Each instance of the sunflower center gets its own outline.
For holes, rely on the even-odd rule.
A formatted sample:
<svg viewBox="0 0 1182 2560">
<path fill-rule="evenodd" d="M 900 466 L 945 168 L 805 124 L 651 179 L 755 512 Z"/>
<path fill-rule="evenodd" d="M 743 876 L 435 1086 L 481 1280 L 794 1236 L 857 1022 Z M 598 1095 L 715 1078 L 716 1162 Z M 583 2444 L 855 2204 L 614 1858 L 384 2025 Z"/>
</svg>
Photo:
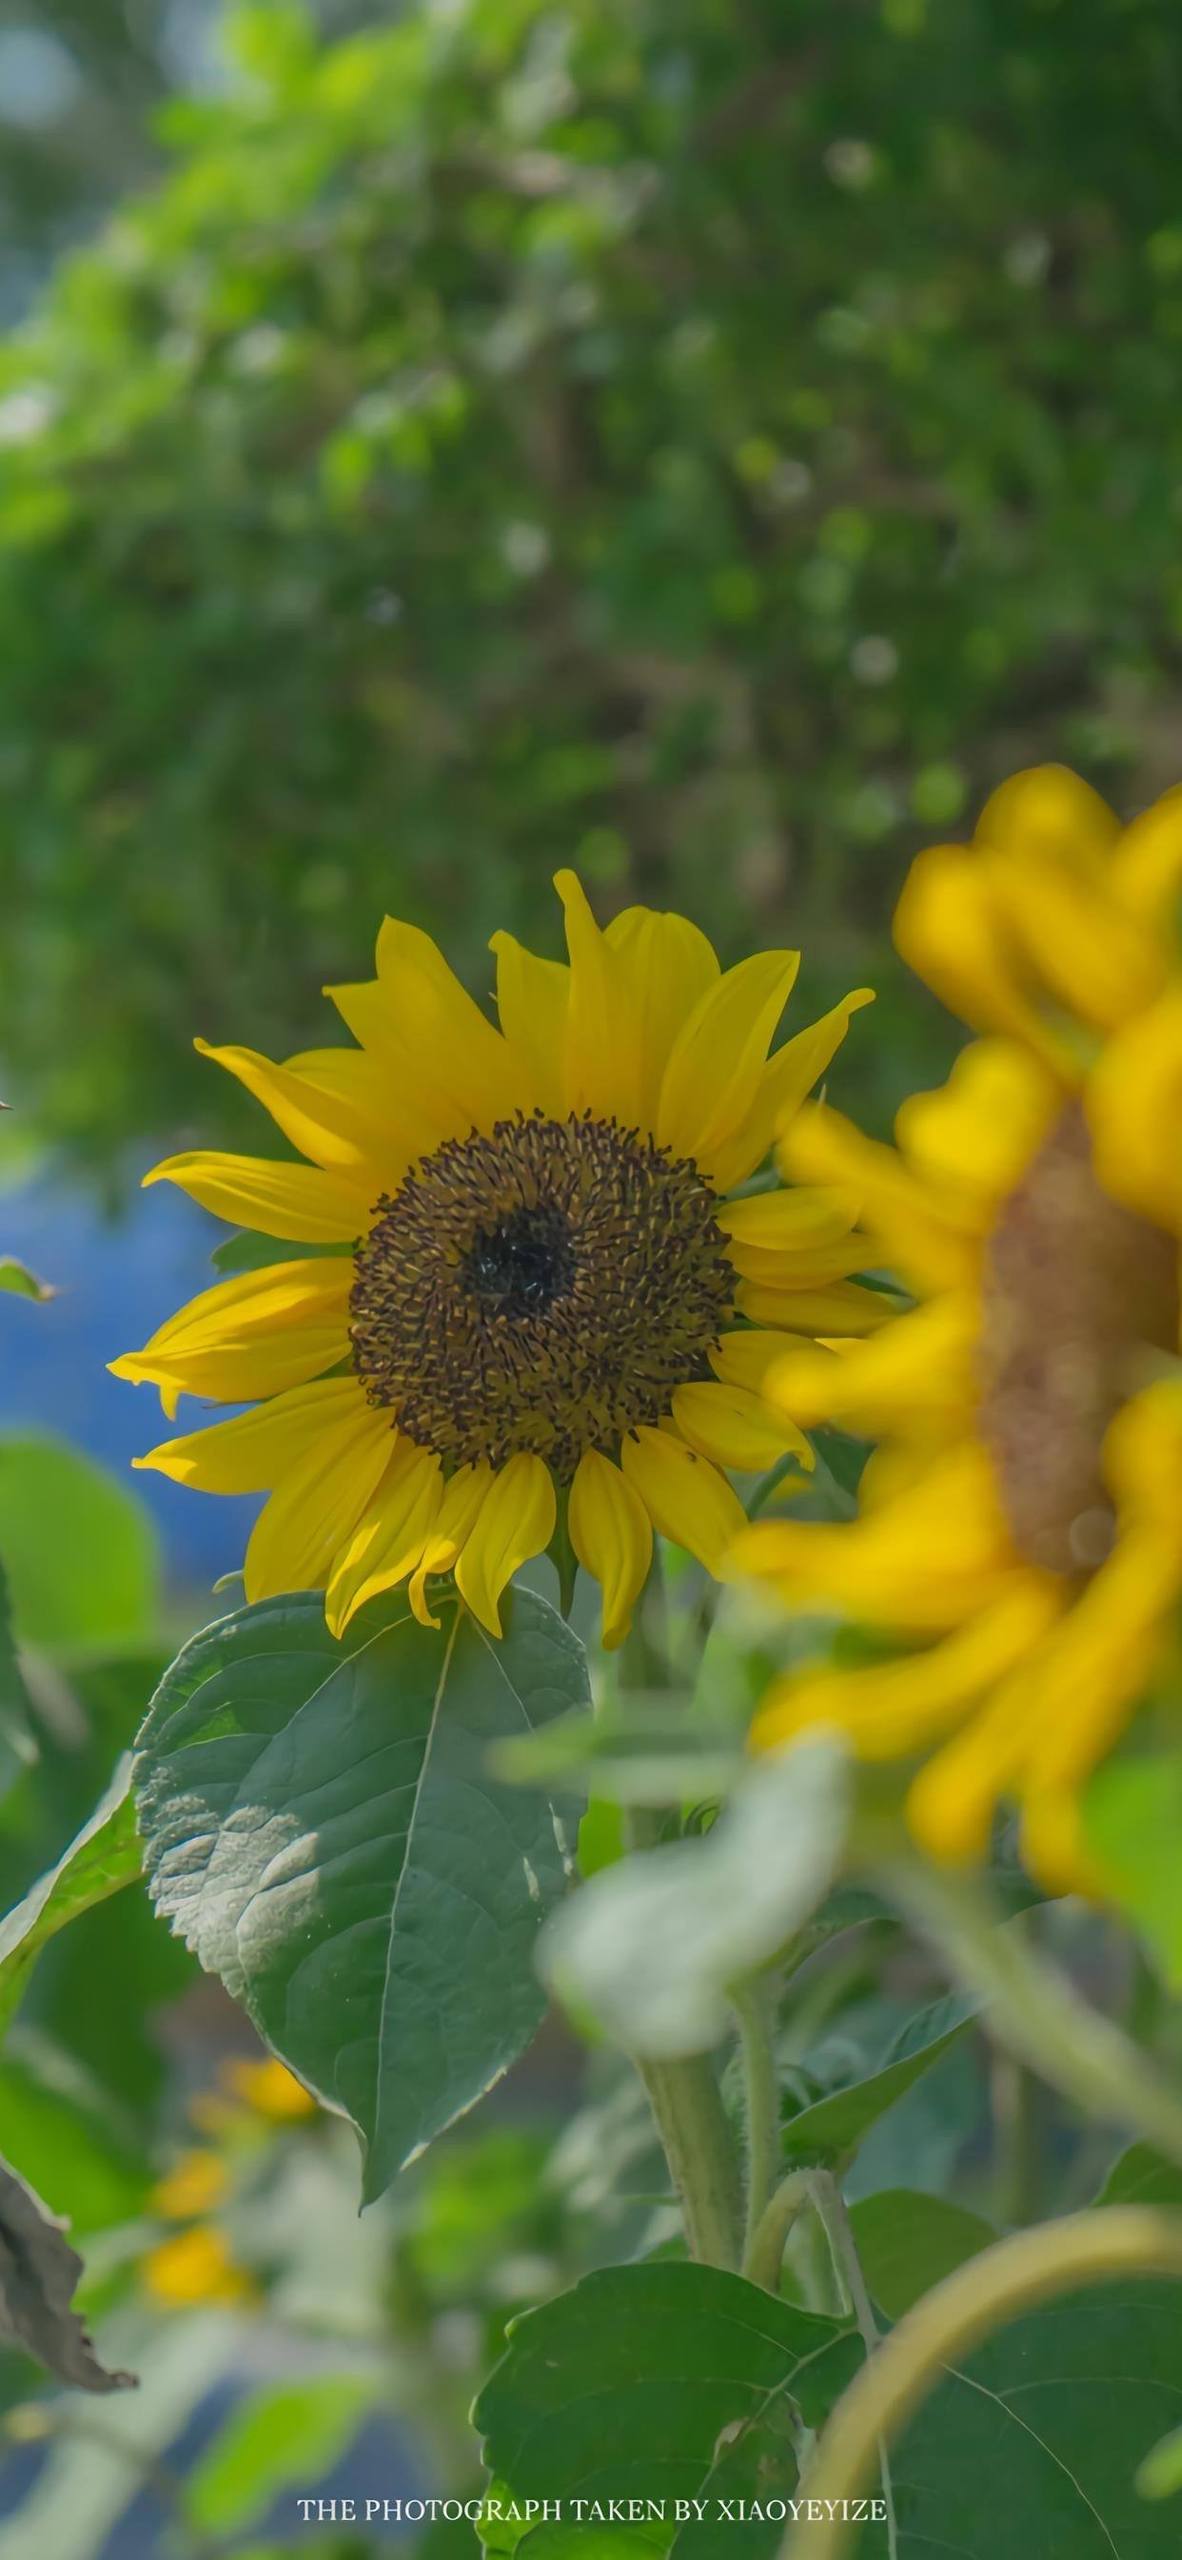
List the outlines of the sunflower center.
<svg viewBox="0 0 1182 2560">
<path fill-rule="evenodd" d="M 1177 1241 L 1113 1199 L 1097 1182 L 1083 1108 L 1072 1102 L 1059 1119 L 1007 1203 L 987 1246 L 984 1274 L 984 1323 L 981 1347 L 981 1430 L 993 1458 L 1014 1541 L 1028 1562 L 1074 1575 L 1096 1568 L 1112 1545 L 1115 1522 L 1101 1467 L 1102 1440 L 1118 1408 L 1143 1380 L 1148 1351 L 1177 1351 L 1179 1318 Z"/>
<path fill-rule="evenodd" d="M 715 1197 L 695 1165 L 614 1122 L 583 1117 L 557 1121 L 536 1113 L 499 1122 L 489 1135 L 449 1141 L 416 1165 L 395 1195 L 380 1199 L 373 1227 L 357 1255 L 350 1305 L 354 1365 L 372 1403 L 390 1408 L 406 1435 L 455 1464 L 536 1452 L 566 1481 L 590 1447 L 613 1453 L 628 1430 L 661 1420 L 678 1385 L 709 1374 L 708 1357 L 731 1308 L 736 1277 L 714 1217 Z"/>
</svg>

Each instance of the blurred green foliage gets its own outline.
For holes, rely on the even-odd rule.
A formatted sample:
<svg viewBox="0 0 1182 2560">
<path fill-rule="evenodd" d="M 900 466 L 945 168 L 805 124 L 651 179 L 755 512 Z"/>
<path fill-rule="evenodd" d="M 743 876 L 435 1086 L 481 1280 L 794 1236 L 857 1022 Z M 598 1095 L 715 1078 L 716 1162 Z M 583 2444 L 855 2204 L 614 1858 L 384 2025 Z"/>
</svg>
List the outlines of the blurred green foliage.
<svg viewBox="0 0 1182 2560">
<path fill-rule="evenodd" d="M 191 1031 L 286 1051 L 322 1038 L 320 983 L 361 972 L 383 907 L 441 928 L 473 985 L 487 983 L 486 935 L 502 922 L 551 943 L 548 873 L 574 859 L 606 908 L 634 895 L 689 908 L 732 953 L 752 938 L 806 938 L 816 999 L 878 958 L 883 918 L 910 846 L 958 825 L 989 781 L 1027 759 L 1062 753 L 1129 802 L 1172 776 L 1182 605 L 1182 215 L 1182 26 L 1172 0 L 746 0 L 463 0 L 326 46 L 298 10 L 266 5 L 236 14 L 229 92 L 164 111 L 174 174 L 60 271 L 43 310 L 0 354 L 0 894 L 0 1012 L 6 1055 L 49 1128 L 97 1165 L 144 1132 L 226 1127 L 237 1106 L 192 1060 Z M 936 1017 L 890 1001 L 857 1047 L 889 1062 L 892 1090 L 941 1065 Z"/>
</svg>

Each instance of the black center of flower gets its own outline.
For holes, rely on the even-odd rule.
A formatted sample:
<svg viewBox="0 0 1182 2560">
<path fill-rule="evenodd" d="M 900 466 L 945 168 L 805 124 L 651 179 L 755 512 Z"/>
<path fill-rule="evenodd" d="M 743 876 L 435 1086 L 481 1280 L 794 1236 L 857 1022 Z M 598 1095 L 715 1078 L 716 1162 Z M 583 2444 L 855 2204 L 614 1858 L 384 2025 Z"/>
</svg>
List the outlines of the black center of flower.
<svg viewBox="0 0 1182 2560">
<path fill-rule="evenodd" d="M 540 1205 L 517 1207 L 493 1227 L 479 1231 L 461 1263 L 461 1284 L 493 1314 L 517 1319 L 544 1313 L 556 1298 L 571 1288 L 575 1265 L 570 1231 L 562 1211 Z"/>
<path fill-rule="evenodd" d="M 984 1320 L 980 1352 L 980 1424 L 991 1453 L 1013 1539 L 1028 1562 L 1074 1576 L 1096 1568 L 1110 1548 L 1116 1526 L 1102 1467 L 1103 1438 L 1121 1404 L 1145 1382 L 1152 1353 L 1177 1351 L 1179 1314 L 1177 1241 L 1114 1199 L 1095 1177 L 1085 1112 L 1074 1102 L 1068 1105 L 1006 1203 L 987 1244 L 984 1267 Z"/>
<path fill-rule="evenodd" d="M 396 1194 L 379 1200 L 373 1227 L 357 1254 L 350 1305 L 353 1361 L 371 1402 L 390 1409 L 406 1435 L 456 1465 L 485 1458 L 498 1466 L 520 1451 L 539 1453 L 565 1482 L 590 1447 L 615 1454 L 627 1431 L 667 1416 L 676 1386 L 709 1375 L 708 1355 L 731 1311 L 736 1277 L 714 1216 L 715 1196 L 695 1165 L 612 1121 L 537 1115 L 503 1120 L 490 1133 L 447 1142 L 413 1168 Z"/>
</svg>

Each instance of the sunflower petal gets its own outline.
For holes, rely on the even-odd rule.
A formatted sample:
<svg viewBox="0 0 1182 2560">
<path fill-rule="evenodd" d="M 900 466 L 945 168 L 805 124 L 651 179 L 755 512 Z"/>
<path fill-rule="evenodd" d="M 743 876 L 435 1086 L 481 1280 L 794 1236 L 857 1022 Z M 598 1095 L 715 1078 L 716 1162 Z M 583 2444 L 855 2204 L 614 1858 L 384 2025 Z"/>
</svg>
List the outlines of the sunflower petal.
<svg viewBox="0 0 1182 2560">
<path fill-rule="evenodd" d="M 756 1473 L 775 1464 L 789 1451 L 809 1470 L 816 1464 L 811 1446 L 793 1423 L 778 1416 L 747 1387 L 718 1381 L 690 1382 L 676 1389 L 672 1399 L 673 1418 L 681 1435 L 693 1450 L 721 1467 Z"/>
<path fill-rule="evenodd" d="M 1099 794 L 1067 767 L 1052 763 L 1022 770 L 996 788 L 984 805 L 973 836 L 975 848 L 996 848 L 1012 853 L 1030 865 L 1052 862 L 1079 869 L 1098 869 L 1112 850 L 1120 833 L 1118 820 Z"/>
<path fill-rule="evenodd" d="M 1171 925 L 1182 879 L 1182 786 L 1175 786 L 1133 821 L 1122 835 L 1111 859 L 1112 888 L 1127 911 L 1152 930 Z"/>
<path fill-rule="evenodd" d="M 364 1062 L 354 1059 L 351 1091 L 345 1092 L 343 1077 L 331 1082 L 313 1072 L 306 1057 L 280 1065 L 247 1048 L 213 1045 L 198 1037 L 195 1048 L 234 1075 L 268 1111 L 280 1130 L 309 1160 L 325 1168 L 368 1174 L 383 1127 L 382 1091 L 379 1079 L 365 1070 Z"/>
<path fill-rule="evenodd" d="M 1015 1187 L 1063 1106 L 1062 1087 L 1021 1044 L 1007 1039 L 993 1038 L 972 1042 L 956 1060 L 945 1086 L 907 1098 L 896 1115 L 895 1137 L 910 1169 L 932 1188 L 933 1196 L 956 1200 L 959 1218 L 977 1230 L 992 1221 L 998 1202 Z"/>
<path fill-rule="evenodd" d="M 1094 1144 L 1096 1170 L 1101 1183 L 1116 1196 L 1157 1223 L 1182 1235 L 1182 1154 L 1177 1141 L 1182 1122 L 1182 993 L 1170 992 L 1106 1046 L 1088 1084 L 1086 1106 Z"/>
<path fill-rule="evenodd" d="M 180 1483 L 214 1494 L 235 1495 L 271 1489 L 310 1446 L 331 1428 L 367 1408 L 362 1388 L 353 1376 L 318 1381 L 287 1390 L 233 1418 L 165 1442 L 131 1462 L 135 1469 L 154 1469 Z M 374 1421 L 390 1433 L 390 1417 L 374 1415 Z"/>
<path fill-rule="evenodd" d="M 725 1188 L 719 1167 L 730 1177 L 728 1164 L 757 1098 L 770 1043 L 798 971 L 799 953 L 780 951 L 754 955 L 725 972 L 701 997 L 673 1045 L 661 1084 L 656 1136 L 676 1157 L 691 1158 L 717 1187 Z"/>
<path fill-rule="evenodd" d="M 765 1064 L 751 1112 L 717 1176 L 721 1187 L 728 1189 L 746 1179 L 763 1160 L 778 1133 L 782 1133 L 826 1071 L 846 1036 L 852 1014 L 874 1001 L 873 989 L 856 989 L 816 1021 L 785 1042 Z"/>
<path fill-rule="evenodd" d="M 602 1642 L 607 1651 L 617 1648 L 629 1631 L 634 1605 L 646 1580 L 652 1556 L 653 1536 L 648 1510 L 620 1468 L 602 1454 L 591 1449 L 581 1458 L 570 1489 L 568 1519 L 571 1542 L 580 1566 L 602 1586 Z"/>
<path fill-rule="evenodd" d="M 366 1404 L 309 1442 L 265 1503 L 248 1541 L 244 1565 L 246 1599 L 251 1603 L 291 1591 L 325 1589 L 341 1544 L 348 1540 L 374 1488 L 389 1463 L 391 1440 L 389 1417 Z"/>
<path fill-rule="evenodd" d="M 442 1503 L 443 1481 L 439 1459 L 431 1452 L 401 1437 L 353 1530 L 339 1550 L 326 1590 L 326 1618 L 331 1633 L 339 1639 L 358 1610 L 370 1599 L 405 1580 L 419 1562 Z"/>
<path fill-rule="evenodd" d="M 811 1729 L 827 1725 L 848 1734 L 859 1756 L 880 1760 L 923 1749 L 960 1719 L 965 1709 L 1026 1654 L 1053 1622 L 1059 1600 L 1045 1582 L 1034 1576 L 1016 1582 L 996 1601 L 941 1641 L 920 1650 L 848 1670 L 828 1670 L 787 1677 L 774 1684 L 753 1725 L 749 1742 L 756 1753 L 781 1748 Z"/>
<path fill-rule="evenodd" d="M 770 1326 L 810 1336 L 868 1335 L 898 1316 L 900 1309 L 897 1301 L 880 1290 L 865 1288 L 850 1280 L 836 1280 L 828 1287 L 769 1286 L 741 1277 L 735 1296 L 735 1304 L 756 1326 Z"/>
<path fill-rule="evenodd" d="M 298 1242 L 349 1243 L 368 1227 L 372 1206 L 368 1181 L 323 1168 L 198 1150 L 165 1159 L 143 1177 L 143 1188 L 167 1179 L 217 1217 L 253 1232 Z"/>
<path fill-rule="evenodd" d="M 621 1016 L 636 1027 L 636 1078 L 624 1122 L 650 1132 L 655 1128 L 665 1067 L 676 1041 L 698 1004 L 721 979 L 718 959 L 706 936 L 692 922 L 677 914 L 632 907 L 615 917 L 604 932 L 610 971 Z"/>
<path fill-rule="evenodd" d="M 988 865 L 977 853 L 958 846 L 932 847 L 913 862 L 896 907 L 892 935 L 901 958 L 972 1029 L 1016 1035 L 1070 1084 L 1077 1073 L 1072 1051 L 1055 1032 L 1035 1001 L 1037 986 L 998 899 Z"/>
<path fill-rule="evenodd" d="M 447 1481 L 442 1501 L 410 1581 L 410 1599 L 414 1615 L 421 1625 L 437 1629 L 441 1621 L 430 1613 L 426 1597 L 426 1581 L 453 1568 L 477 1520 L 494 1479 L 494 1470 L 486 1461 L 463 1466 Z"/>
<path fill-rule="evenodd" d="M 812 1345 L 787 1351 L 766 1365 L 762 1392 L 780 1409 L 803 1423 L 835 1422 L 867 1436 L 929 1422 L 967 1422 L 975 1406 L 975 1363 L 980 1315 L 971 1297 L 960 1298 L 949 1296 L 907 1313 L 869 1338 L 847 1341 L 838 1352 Z"/>
<path fill-rule="evenodd" d="M 767 1582 L 779 1596 L 796 1604 L 802 1597 L 846 1610 L 884 1628 L 920 1633 L 952 1629 L 970 1612 L 1001 1597 L 1018 1568 L 986 1452 L 969 1441 L 933 1459 L 920 1475 L 847 1525 L 772 1519 L 746 1526 L 727 1562 L 727 1570 Z"/>
<path fill-rule="evenodd" d="M 456 1582 L 464 1601 L 492 1635 L 501 1635 L 500 1600 L 506 1587 L 521 1565 L 547 1548 L 556 1523 L 556 1500 L 552 1478 L 542 1458 L 521 1452 L 510 1459 L 494 1479 L 455 1566 Z"/>
<path fill-rule="evenodd" d="M 431 937 L 419 929 L 387 917 L 378 936 L 376 981 L 325 990 L 374 1061 L 392 1073 L 406 1093 L 422 1142 L 414 1145 L 415 1155 L 451 1136 L 466 1136 L 473 1127 L 485 1130 L 533 1101 L 520 1066 L 504 1038 L 462 986 Z"/>
<path fill-rule="evenodd" d="M 566 965 L 535 956 L 511 935 L 502 931 L 491 936 L 490 947 L 496 959 L 496 1000 L 501 1029 L 520 1065 L 524 1079 L 535 1103 L 551 1116 L 560 1118 L 566 1112 L 565 1060 L 571 975 Z"/>
<path fill-rule="evenodd" d="M 712 1572 L 745 1522 L 745 1514 L 733 1490 L 712 1463 L 696 1454 L 675 1434 L 642 1425 L 622 1442 L 621 1470 L 639 1496 L 658 1532 L 691 1553 Z"/>
<path fill-rule="evenodd" d="M 957 1220 L 956 1203 L 948 1204 L 915 1175 L 893 1148 L 865 1138 L 854 1125 L 826 1105 L 807 1105 L 787 1130 L 778 1151 L 783 1171 L 800 1181 L 844 1187 L 859 1198 L 861 1222 L 879 1242 L 882 1259 L 923 1291 L 972 1281 L 975 1271 L 975 1249 L 971 1227 Z"/>
<path fill-rule="evenodd" d="M 149 1381 L 176 1393 L 192 1393 L 228 1403 L 259 1399 L 308 1382 L 339 1361 L 348 1350 L 348 1303 L 353 1273 L 352 1258 L 329 1256 L 267 1266 L 225 1281 L 203 1292 L 164 1324 L 139 1353 L 125 1355 L 109 1364 L 112 1374 L 136 1382 Z"/>
</svg>

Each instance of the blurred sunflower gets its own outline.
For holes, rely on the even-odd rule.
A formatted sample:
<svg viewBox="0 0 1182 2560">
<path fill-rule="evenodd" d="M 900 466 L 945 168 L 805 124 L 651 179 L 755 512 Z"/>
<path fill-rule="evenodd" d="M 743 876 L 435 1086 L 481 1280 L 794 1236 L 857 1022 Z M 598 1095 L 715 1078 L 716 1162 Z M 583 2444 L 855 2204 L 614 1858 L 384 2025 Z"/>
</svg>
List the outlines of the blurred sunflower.
<svg viewBox="0 0 1182 2560">
<path fill-rule="evenodd" d="M 1079 1789 L 1139 1706 L 1178 1664 L 1178 1604 L 1182 1589 L 1182 1371 L 1179 1367 L 1179 1240 L 1182 1235 L 1182 790 L 1170 793 L 1124 831 L 1100 798 L 1065 769 L 1019 774 L 988 802 L 971 848 L 933 848 L 915 862 L 895 917 L 900 954 L 983 1038 L 966 1049 L 943 1090 L 911 1099 L 898 1114 L 895 1149 L 872 1143 L 835 1113 L 814 1107 L 785 1134 L 781 1161 L 797 1179 L 848 1187 L 884 1263 L 901 1272 L 921 1302 L 860 1345 L 801 1348 L 769 1371 L 768 1395 L 798 1421 L 830 1420 L 883 1442 L 866 1468 L 857 1519 L 845 1526 L 769 1520 L 742 1535 L 734 1561 L 789 1601 L 834 1604 L 885 1635 L 881 1658 L 784 1679 L 766 1700 L 752 1739 L 771 1750 L 812 1725 L 843 1728 L 865 1758 L 926 1755 L 908 1794 L 912 1827 L 937 1857 L 958 1862 L 981 1854 L 999 1801 L 1019 1801 L 1030 1862 L 1054 1886 L 1097 1881 L 1081 1843 Z"/>
<path fill-rule="evenodd" d="M 785 1335 L 858 1333 L 880 1320 L 883 1301 L 849 1279 L 863 1257 L 844 1198 L 816 1188 L 727 1200 L 765 1158 L 775 1126 L 798 1109 L 842 1041 L 860 990 L 768 1057 L 799 955 L 765 952 L 723 972 L 705 936 L 682 917 L 631 908 L 601 932 L 574 875 L 561 873 L 569 963 L 537 959 L 506 934 L 496 935 L 498 1028 L 465 992 L 425 933 L 388 919 L 379 937 L 374 981 L 329 990 L 359 1047 L 312 1052 L 279 1066 L 238 1047 L 209 1051 L 257 1096 L 308 1164 L 186 1153 L 155 1168 L 216 1213 L 252 1230 L 328 1250 L 247 1273 L 204 1292 L 114 1372 L 158 1385 L 170 1414 L 182 1392 L 256 1406 L 247 1414 L 165 1443 L 138 1462 L 214 1492 L 270 1491 L 246 1552 L 247 1598 L 322 1587 L 336 1633 L 372 1595 L 409 1580 L 414 1613 L 430 1622 L 427 1577 L 452 1570 L 464 1601 L 494 1634 L 510 1576 L 563 1528 L 580 1563 L 603 1586 L 605 1642 L 623 1639 L 658 1529 L 713 1568 L 744 1517 L 724 1469 L 758 1469 L 807 1446 L 790 1420 L 770 1417 L 755 1390 Z"/>
</svg>

